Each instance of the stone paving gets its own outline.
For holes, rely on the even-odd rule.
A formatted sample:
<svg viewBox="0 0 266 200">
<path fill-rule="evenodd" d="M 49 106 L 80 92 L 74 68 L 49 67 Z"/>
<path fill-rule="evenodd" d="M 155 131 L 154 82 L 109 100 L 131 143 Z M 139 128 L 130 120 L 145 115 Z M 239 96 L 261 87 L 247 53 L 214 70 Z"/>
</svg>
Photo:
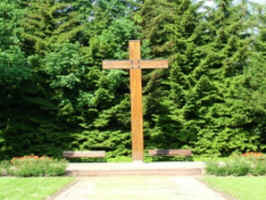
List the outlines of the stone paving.
<svg viewBox="0 0 266 200">
<path fill-rule="evenodd" d="M 149 199 L 156 200 L 163 200 L 161 199 L 170 200 L 225 200 L 225 198 L 220 194 L 210 189 L 204 184 L 199 181 L 194 177 L 152 176 L 123 176 L 115 177 L 112 176 L 108 177 L 95 177 L 79 178 L 78 182 L 71 187 L 67 190 L 59 194 L 54 200 L 145 200 Z"/>
</svg>

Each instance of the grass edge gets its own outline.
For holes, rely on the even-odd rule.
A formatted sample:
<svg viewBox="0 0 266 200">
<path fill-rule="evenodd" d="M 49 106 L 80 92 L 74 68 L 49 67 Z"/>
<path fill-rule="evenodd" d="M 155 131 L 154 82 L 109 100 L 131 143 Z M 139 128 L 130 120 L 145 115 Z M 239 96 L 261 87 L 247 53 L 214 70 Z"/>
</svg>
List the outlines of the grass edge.
<svg viewBox="0 0 266 200">
<path fill-rule="evenodd" d="M 55 200 L 59 195 L 67 190 L 73 186 L 78 183 L 79 180 L 76 178 L 73 179 L 73 180 L 68 183 L 69 184 L 63 185 L 65 186 L 61 188 L 57 191 L 45 198 L 43 199 L 46 200 Z"/>
<path fill-rule="evenodd" d="M 202 177 L 196 177 L 196 180 L 203 184 L 209 189 L 219 194 L 226 200 L 237 200 L 236 198 L 229 194 L 224 191 L 222 191 L 209 185 L 208 183 L 203 180 L 204 176 Z"/>
</svg>

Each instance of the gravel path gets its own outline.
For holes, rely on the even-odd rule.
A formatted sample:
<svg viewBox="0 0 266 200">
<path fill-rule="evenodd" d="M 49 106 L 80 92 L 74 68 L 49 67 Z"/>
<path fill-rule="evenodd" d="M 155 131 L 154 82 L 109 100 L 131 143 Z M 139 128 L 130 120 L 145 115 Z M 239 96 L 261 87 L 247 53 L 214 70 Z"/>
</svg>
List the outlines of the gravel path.
<svg viewBox="0 0 266 200">
<path fill-rule="evenodd" d="M 145 199 L 160 200 L 164 199 L 171 200 L 225 200 L 225 198 L 220 194 L 210 189 L 204 184 L 199 181 L 193 177 L 183 177 L 155 176 L 120 176 L 118 177 L 98 177 L 80 178 L 79 181 L 67 190 L 59 194 L 55 199 L 56 200 L 118 200 L 147 200 Z"/>
</svg>

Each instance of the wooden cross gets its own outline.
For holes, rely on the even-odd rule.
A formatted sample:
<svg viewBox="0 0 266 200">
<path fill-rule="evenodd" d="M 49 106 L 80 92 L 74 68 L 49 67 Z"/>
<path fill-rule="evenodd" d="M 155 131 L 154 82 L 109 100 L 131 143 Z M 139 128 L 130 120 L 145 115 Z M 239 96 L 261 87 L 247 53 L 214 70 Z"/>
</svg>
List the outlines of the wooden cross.
<svg viewBox="0 0 266 200">
<path fill-rule="evenodd" d="M 140 40 L 130 40 L 129 43 L 129 56 L 130 60 L 122 60 L 118 61 L 106 60 L 103 61 L 103 69 L 130 69 L 130 82 L 131 104 L 131 123 L 132 145 L 132 155 L 133 161 L 143 161 L 144 157 L 144 153 L 143 130 L 143 125 L 142 102 L 142 73 L 141 69 L 164 68 L 168 68 L 168 60 L 141 60 Z"/>
</svg>

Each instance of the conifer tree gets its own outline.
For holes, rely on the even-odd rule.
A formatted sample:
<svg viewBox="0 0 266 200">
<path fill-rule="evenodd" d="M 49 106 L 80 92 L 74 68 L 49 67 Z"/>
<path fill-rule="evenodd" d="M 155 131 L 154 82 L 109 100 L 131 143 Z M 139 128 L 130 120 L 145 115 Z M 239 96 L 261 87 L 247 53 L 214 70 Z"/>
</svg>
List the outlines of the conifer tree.
<svg viewBox="0 0 266 200">
<path fill-rule="evenodd" d="M 82 28 L 77 16 L 77 12 L 74 12 L 71 4 L 63 1 L 45 0 L 32 0 L 27 2 L 27 6 L 28 4 L 26 15 L 21 23 L 25 31 L 21 33 L 21 37 L 24 39 L 23 46 L 26 51 L 27 52 L 32 54 L 36 53 L 45 54 L 45 52 L 52 48 L 53 44 L 58 43 L 78 41 L 78 35 Z"/>
<path fill-rule="evenodd" d="M 244 19 L 243 5 L 235 5 L 229 0 L 217 1 L 216 7 L 205 10 L 198 9 L 200 5 L 187 0 L 181 1 L 145 1 L 145 2 L 140 14 L 143 18 L 143 31 L 145 38 L 151 41 L 151 46 L 155 55 L 159 56 L 165 54 L 170 56 L 170 62 L 169 76 L 161 87 L 156 86 L 157 93 L 151 92 L 147 95 L 147 99 L 154 100 L 152 104 L 156 106 L 154 98 L 159 94 L 164 96 L 157 99 L 157 113 L 153 117 L 153 122 L 149 125 L 152 131 L 151 136 L 156 139 L 159 145 L 176 147 L 189 146 L 194 149 L 194 153 L 201 153 L 225 155 L 237 150 L 243 151 L 256 149 L 258 142 L 258 136 L 250 133 L 246 128 L 249 120 L 243 102 L 231 93 L 238 90 L 233 83 L 242 74 L 247 63 L 249 50 L 249 37 L 247 25 Z M 155 88 L 155 83 L 148 86 Z M 164 145 L 161 141 L 165 141 Z"/>
<path fill-rule="evenodd" d="M 31 148 L 27 150 L 34 153 L 47 152 L 47 154 L 58 155 L 65 149 L 95 149 L 99 148 L 110 150 L 110 156 L 121 154 L 128 154 L 130 150 L 129 123 L 130 115 L 129 94 L 127 72 L 121 70 L 113 71 L 102 71 L 101 64 L 103 59 L 122 59 L 127 57 L 128 40 L 137 38 L 137 30 L 130 18 L 129 5 L 128 1 L 104 1 L 90 2 L 78 1 L 72 2 L 67 1 L 35 0 L 28 2 L 27 14 L 21 23 L 25 29 L 20 35 L 22 49 L 27 52 L 29 62 L 35 70 L 35 85 L 39 86 L 28 94 L 26 100 L 34 105 L 33 109 L 39 114 L 27 118 L 35 123 L 31 127 L 41 126 L 37 129 L 41 139 L 33 138 L 36 133 L 28 130 L 28 133 L 19 135 L 20 138 L 32 138 L 29 141 Z M 12 143 L 12 137 L 8 140 Z"/>
<path fill-rule="evenodd" d="M 16 110 L 18 101 L 17 96 L 18 93 L 22 93 L 26 90 L 23 86 L 24 82 L 32 77 L 32 72 L 27 62 L 26 57 L 24 53 L 20 48 L 18 44 L 19 42 L 17 35 L 19 31 L 18 24 L 18 19 L 23 15 L 23 11 L 17 6 L 16 2 L 4 0 L 0 2 L 0 88 L 1 86 L 0 95 L 0 110 L 1 108 L 0 117 L 0 159 L 8 156 L 8 153 L 11 148 L 6 139 L 6 131 L 12 129 L 12 125 L 16 122 L 15 118 L 16 114 Z"/>
<path fill-rule="evenodd" d="M 249 62 L 245 69 L 244 73 L 241 80 L 241 88 L 239 96 L 243 99 L 245 105 L 249 110 L 250 121 L 249 122 L 248 130 L 259 138 L 259 143 L 257 147 L 257 151 L 265 151 L 266 147 L 266 131 L 265 127 L 266 117 L 266 75 L 266 32 L 265 25 L 266 21 L 265 12 L 265 6 L 260 8 L 260 7 L 256 7 L 255 11 L 258 11 L 252 16 L 255 16 L 254 23 L 255 27 L 252 42 L 252 51 L 249 58 Z"/>
<path fill-rule="evenodd" d="M 189 0 L 79 0 L 74 1 L 70 0 L 1 0 L 0 5 L 0 138 L 0 160 L 1 154 L 9 157 L 30 154 L 61 156 L 63 150 L 88 150 L 99 149 L 108 151 L 108 157 L 131 154 L 130 121 L 130 104 L 128 70 L 102 70 L 102 59 L 128 59 L 128 39 L 142 39 L 142 55 L 143 59 L 158 58 L 169 59 L 169 69 L 157 70 L 143 70 L 144 102 L 144 131 L 146 148 L 191 148 L 196 154 L 227 155 L 234 151 L 265 151 L 265 118 L 266 114 L 265 101 L 265 11 L 253 9 L 247 0 L 243 0 L 236 4 L 231 0 L 216 0 L 215 7 L 203 8 L 204 2 Z"/>
<path fill-rule="evenodd" d="M 189 114 L 188 108 L 194 109 L 190 106 L 185 107 L 188 95 L 192 95 L 191 92 L 196 83 L 192 76 L 191 72 L 199 65 L 201 54 L 200 47 L 204 41 L 203 27 L 200 22 L 202 17 L 196 12 L 200 4 L 192 4 L 191 0 L 179 1 L 155 1 L 145 1 L 139 13 L 143 27 L 143 35 L 150 43 L 152 50 L 152 54 L 157 57 L 167 56 L 170 62 L 170 69 L 165 71 L 155 70 L 147 75 L 149 80 L 144 90 L 146 94 L 145 97 L 146 109 L 145 117 L 151 122 L 145 126 L 147 134 L 151 136 L 151 146 L 169 147 L 178 148 L 188 143 L 195 132 L 189 131 L 189 127 L 184 124 L 186 120 L 182 113 L 182 107 L 188 111 L 185 113 L 192 121 L 193 113 Z M 181 130 L 187 130 L 186 132 Z"/>
<path fill-rule="evenodd" d="M 10 3 L 7 1 L 2 1 L 0 4 L 0 35 L 1 40 L 0 43 L 0 83 L 9 83 L 15 84 L 22 80 L 27 78 L 30 74 L 30 71 L 26 63 L 25 57 L 18 45 L 18 36 L 17 38 L 18 30 L 18 24 L 17 19 L 21 17 L 23 13 L 16 5 L 15 3 Z"/>
</svg>

